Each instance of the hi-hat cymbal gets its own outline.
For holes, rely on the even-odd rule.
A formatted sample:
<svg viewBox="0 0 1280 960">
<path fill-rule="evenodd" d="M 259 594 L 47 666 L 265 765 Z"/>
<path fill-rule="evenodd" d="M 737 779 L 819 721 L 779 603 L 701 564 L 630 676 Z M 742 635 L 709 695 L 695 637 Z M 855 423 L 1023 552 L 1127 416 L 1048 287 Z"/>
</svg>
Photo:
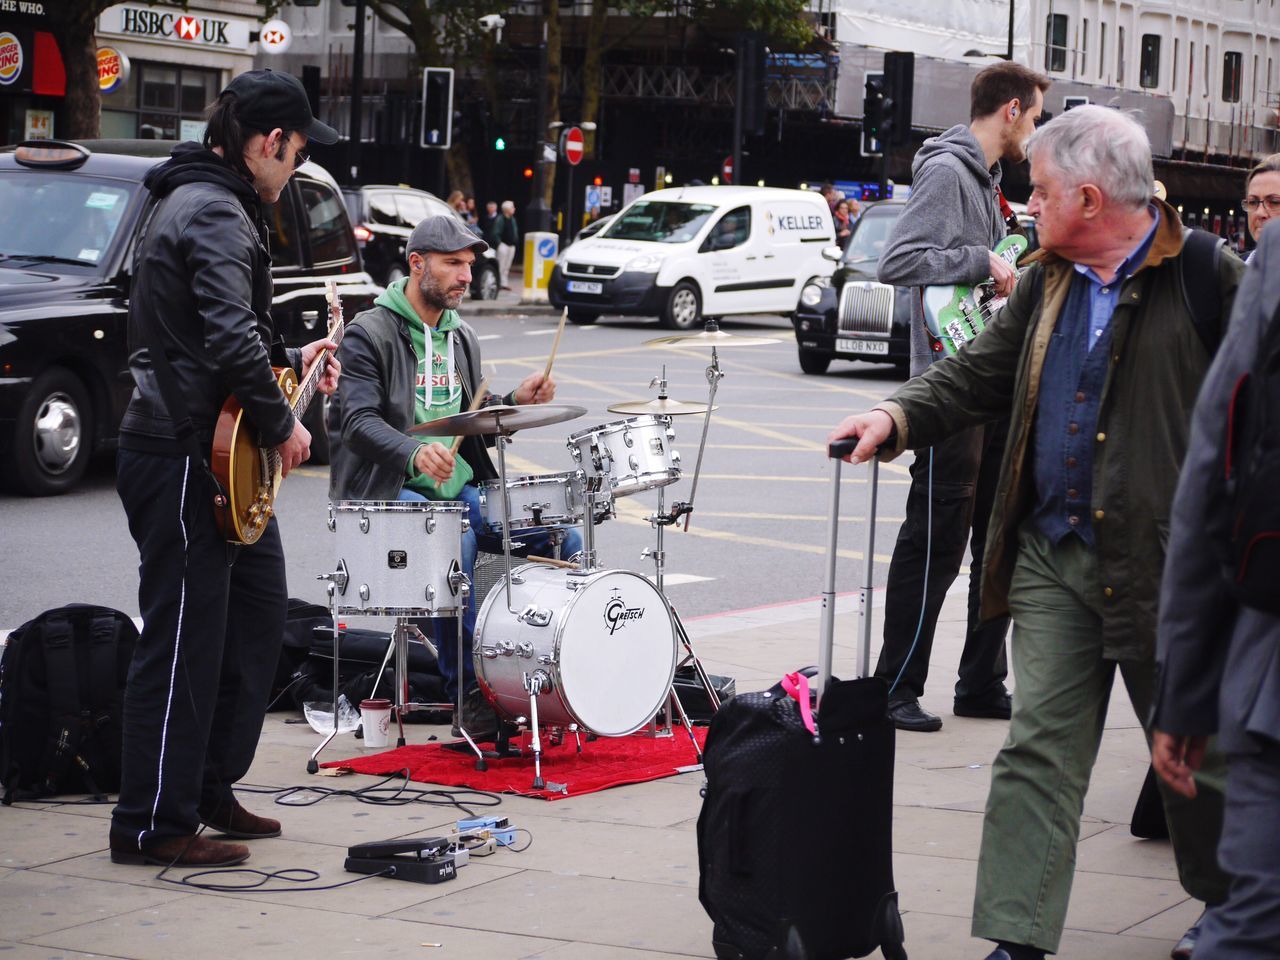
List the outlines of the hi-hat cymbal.
<svg viewBox="0 0 1280 960">
<path fill-rule="evenodd" d="M 718 330 L 705 330 L 696 334 L 671 335 L 645 341 L 644 346 L 672 346 L 695 347 L 707 346 L 722 347 L 737 347 L 754 346 L 778 343 L 778 339 L 772 338 L 735 335 Z"/>
<path fill-rule="evenodd" d="M 664 397 L 659 397 L 648 401 L 629 401 L 616 404 L 606 408 L 609 412 L 633 415 L 678 415 L 701 414 L 707 412 L 707 404 L 703 402 L 687 402 Z M 717 404 L 712 410 L 719 409 Z"/>
<path fill-rule="evenodd" d="M 581 406 L 562 404 L 537 404 L 520 406 L 502 405 L 493 405 L 473 411 L 467 411 L 412 427 L 406 432 L 433 436 L 481 435 L 505 433 L 567 421 L 583 416 L 587 409 Z"/>
</svg>

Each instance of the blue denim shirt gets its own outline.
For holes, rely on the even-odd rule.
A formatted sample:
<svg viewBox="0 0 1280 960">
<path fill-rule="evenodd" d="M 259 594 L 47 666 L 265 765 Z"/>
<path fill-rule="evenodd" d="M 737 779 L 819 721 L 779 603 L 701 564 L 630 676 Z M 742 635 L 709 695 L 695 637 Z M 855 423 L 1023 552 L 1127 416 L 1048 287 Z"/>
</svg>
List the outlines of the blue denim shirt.
<svg viewBox="0 0 1280 960">
<path fill-rule="evenodd" d="M 1037 528 L 1055 544 L 1074 533 L 1092 548 L 1095 544 L 1091 521 L 1092 470 L 1098 414 L 1110 356 L 1111 321 L 1123 282 L 1145 262 L 1159 222 L 1159 212 L 1152 206 L 1154 217 L 1150 230 L 1124 260 L 1111 281 L 1104 284 L 1092 269 L 1077 263 L 1068 296 L 1051 337 L 1044 364 L 1035 424 L 1034 462 L 1037 497 L 1033 518 Z"/>
</svg>

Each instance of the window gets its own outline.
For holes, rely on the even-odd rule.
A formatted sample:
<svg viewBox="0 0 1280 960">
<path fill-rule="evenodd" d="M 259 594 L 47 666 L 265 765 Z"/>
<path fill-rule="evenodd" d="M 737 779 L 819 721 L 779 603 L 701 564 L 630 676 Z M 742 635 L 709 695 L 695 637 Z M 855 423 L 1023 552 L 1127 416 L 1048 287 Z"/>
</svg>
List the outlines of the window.
<svg viewBox="0 0 1280 960">
<path fill-rule="evenodd" d="M 1225 103 L 1239 103 L 1241 98 L 1242 78 L 1242 53 L 1235 51 L 1229 51 L 1224 54 L 1222 86 L 1222 98 Z"/>
<path fill-rule="evenodd" d="M 749 237 L 751 226 L 751 211 L 749 206 L 744 206 L 730 210 L 724 215 L 707 236 L 698 252 L 727 250 L 745 244 Z"/>
<path fill-rule="evenodd" d="M 1210 45 L 1204 44 L 1203 73 L 1203 96 L 1208 97 L 1210 93 L 1210 65 L 1211 61 L 1210 54 Z"/>
<path fill-rule="evenodd" d="M 203 111 L 212 102 L 220 88 L 221 71 L 167 64 L 136 62 L 134 79 L 113 93 L 102 97 L 103 135 L 112 137 L 154 139 L 198 140 L 204 135 Z"/>
<path fill-rule="evenodd" d="M 277 202 L 264 207 L 264 214 L 268 228 L 268 243 L 273 268 L 301 267 L 301 253 L 299 248 L 297 224 L 290 190 L 285 189 Z"/>
<path fill-rule="evenodd" d="M 1141 42 L 1141 50 L 1139 84 L 1145 88 L 1154 88 L 1159 86 L 1161 42 L 1161 36 L 1154 34 L 1143 34 Z"/>
<path fill-rule="evenodd" d="M 598 235 L 614 239 L 672 243 L 683 243 L 692 240 L 717 209 L 715 205 L 643 200 L 639 200 L 629 207 Z"/>
<path fill-rule="evenodd" d="M 0 178 L 0 255 L 17 258 L 57 258 L 68 262 L 59 266 L 96 267 L 107 260 L 122 219 L 133 195 L 133 185 L 111 180 L 97 180 L 81 174 L 50 170 L 17 173 L 9 172 Z"/>
<path fill-rule="evenodd" d="M 1045 70 L 1061 72 L 1066 70 L 1067 53 L 1068 17 L 1064 14 L 1051 14 L 1046 17 L 1046 37 Z"/>
<path fill-rule="evenodd" d="M 416 194 L 406 193 L 396 194 L 395 200 L 399 215 L 400 225 L 411 229 L 431 214 L 422 198 Z"/>
<path fill-rule="evenodd" d="M 1098 53 L 1098 77 L 1100 80 L 1104 78 L 1104 67 L 1106 55 L 1106 33 L 1107 25 L 1103 21 L 1100 25 L 1100 39 Z"/>
<path fill-rule="evenodd" d="M 298 183 L 302 197 L 313 265 L 331 264 L 355 259 L 354 239 L 349 226 L 341 199 L 328 185 L 315 180 L 299 179 Z"/>
<path fill-rule="evenodd" d="M 1117 27 L 1117 67 L 1116 86 L 1123 86 L 1125 82 L 1125 31 L 1123 27 Z"/>
<path fill-rule="evenodd" d="M 369 193 L 368 199 L 369 213 L 369 221 L 374 224 L 390 226 L 402 226 L 397 211 L 394 194 L 382 192 Z"/>
<path fill-rule="evenodd" d="M 1088 34 L 1089 30 L 1089 21 L 1087 18 L 1082 20 L 1082 24 L 1079 43 L 1079 53 L 1078 74 L 1082 76 L 1086 73 L 1087 67 Z"/>
<path fill-rule="evenodd" d="M 1179 87 L 1177 83 L 1180 48 L 1180 39 L 1175 37 L 1174 42 L 1173 55 L 1173 59 L 1171 67 L 1171 88 L 1175 93 Z"/>
</svg>

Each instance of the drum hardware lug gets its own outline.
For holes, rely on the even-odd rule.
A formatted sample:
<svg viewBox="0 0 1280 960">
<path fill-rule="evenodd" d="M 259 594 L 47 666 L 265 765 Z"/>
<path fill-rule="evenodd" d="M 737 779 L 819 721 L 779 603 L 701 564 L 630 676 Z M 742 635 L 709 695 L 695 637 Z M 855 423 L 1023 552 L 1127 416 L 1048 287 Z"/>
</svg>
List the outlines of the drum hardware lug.
<svg viewBox="0 0 1280 960">
<path fill-rule="evenodd" d="M 471 524 L 469 519 L 464 517 L 461 521 L 461 527 L 463 534 L 471 530 Z"/>
<path fill-rule="evenodd" d="M 435 588 L 433 584 L 427 584 L 425 588 L 425 600 L 430 604 L 434 603 L 435 597 Z"/>
<path fill-rule="evenodd" d="M 681 462 L 681 457 L 678 451 L 672 450 L 671 454 L 673 465 L 678 466 Z"/>
<path fill-rule="evenodd" d="M 537 663 L 546 666 L 551 666 L 554 662 L 554 658 L 550 655 L 544 654 L 536 657 Z"/>
<path fill-rule="evenodd" d="M 481 656 L 486 659 L 496 659 L 499 655 L 498 650 L 491 646 L 481 646 Z"/>
<path fill-rule="evenodd" d="M 347 566 L 344 559 L 340 559 L 338 563 L 337 569 L 329 573 L 318 575 L 316 579 L 319 580 L 329 581 L 331 585 L 336 586 L 338 593 L 344 595 L 349 581 L 349 575 Z"/>
<path fill-rule="evenodd" d="M 436 522 L 433 514 L 429 514 L 425 520 L 425 530 L 428 535 L 434 534 L 436 527 Z"/>
<path fill-rule="evenodd" d="M 629 448 L 634 445 L 634 441 L 631 436 L 631 432 L 629 426 L 623 429 L 622 439 L 625 446 Z"/>
<path fill-rule="evenodd" d="M 336 532 L 336 518 L 330 510 L 327 521 L 327 527 L 330 532 Z"/>
<path fill-rule="evenodd" d="M 552 611 L 548 609 L 543 609 L 531 604 L 522 611 L 517 618 L 518 622 L 528 623 L 533 626 L 544 627 L 550 623 L 552 618 Z"/>
<path fill-rule="evenodd" d="M 534 657 L 534 646 L 528 641 L 522 641 L 516 645 L 516 653 L 522 658 L 529 659 Z"/>
<path fill-rule="evenodd" d="M 359 528 L 362 534 L 368 534 L 370 527 L 370 519 L 367 513 L 362 510 L 360 515 Z"/>
<path fill-rule="evenodd" d="M 549 511 L 551 508 L 551 502 L 535 502 L 522 505 L 522 509 L 532 512 L 535 527 L 536 526 L 543 526 L 542 517 L 542 512 L 545 510 Z"/>
<path fill-rule="evenodd" d="M 581 463 L 582 459 L 582 454 L 580 449 L 576 444 L 570 443 L 565 444 L 571 456 L 575 463 Z"/>
<path fill-rule="evenodd" d="M 367 584 L 361 584 L 358 592 L 361 600 L 366 602 L 370 599 L 371 593 L 369 585 Z"/>
<path fill-rule="evenodd" d="M 503 656 L 509 657 L 515 655 L 515 644 L 509 640 L 500 640 L 495 646 L 496 651 Z"/>
<path fill-rule="evenodd" d="M 538 669 L 532 673 L 526 672 L 521 676 L 526 693 L 535 696 L 553 690 L 553 684 L 550 676 L 546 671 Z"/>
<path fill-rule="evenodd" d="M 633 473 L 639 473 L 638 458 L 633 454 L 628 457 L 628 465 Z"/>
</svg>

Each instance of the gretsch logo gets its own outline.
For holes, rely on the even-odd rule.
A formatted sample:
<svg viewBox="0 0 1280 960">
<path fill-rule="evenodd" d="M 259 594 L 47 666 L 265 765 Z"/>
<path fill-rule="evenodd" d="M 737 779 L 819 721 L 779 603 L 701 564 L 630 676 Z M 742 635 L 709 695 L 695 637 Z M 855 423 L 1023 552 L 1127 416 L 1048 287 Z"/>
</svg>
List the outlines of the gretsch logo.
<svg viewBox="0 0 1280 960">
<path fill-rule="evenodd" d="M 615 589 L 614 594 L 607 603 L 604 610 L 604 619 L 611 635 L 632 621 L 641 619 L 644 615 L 645 607 L 628 607 L 623 599 L 618 595 L 619 591 Z"/>
</svg>

